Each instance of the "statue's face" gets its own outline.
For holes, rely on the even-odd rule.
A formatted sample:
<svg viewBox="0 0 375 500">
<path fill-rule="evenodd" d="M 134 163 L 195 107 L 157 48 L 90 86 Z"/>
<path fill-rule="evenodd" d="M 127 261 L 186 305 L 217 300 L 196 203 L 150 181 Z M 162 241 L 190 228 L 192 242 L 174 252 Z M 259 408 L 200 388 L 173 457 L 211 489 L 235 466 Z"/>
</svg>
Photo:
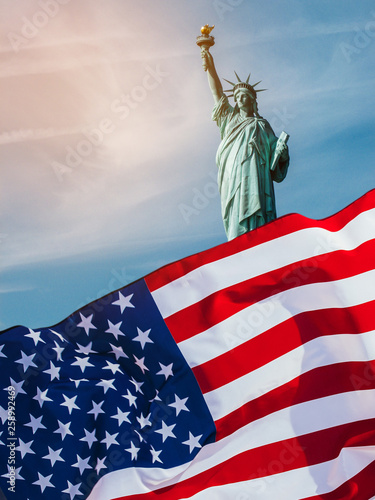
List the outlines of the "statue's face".
<svg viewBox="0 0 375 500">
<path fill-rule="evenodd" d="M 251 111 L 253 110 L 253 100 L 249 93 L 245 91 L 239 90 L 240 91 L 236 92 L 235 99 L 238 105 L 239 109 L 242 109 L 250 112 Z"/>
</svg>

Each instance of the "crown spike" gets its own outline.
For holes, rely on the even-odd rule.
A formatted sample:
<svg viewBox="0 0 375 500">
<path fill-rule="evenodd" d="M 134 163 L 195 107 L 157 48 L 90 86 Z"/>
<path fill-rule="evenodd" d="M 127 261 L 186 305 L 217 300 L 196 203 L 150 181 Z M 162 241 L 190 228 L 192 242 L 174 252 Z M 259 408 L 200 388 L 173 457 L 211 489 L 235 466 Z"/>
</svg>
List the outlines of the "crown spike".
<svg viewBox="0 0 375 500">
<path fill-rule="evenodd" d="M 236 84 L 224 78 L 222 79 L 224 80 L 228 83 L 233 86 Z"/>
<path fill-rule="evenodd" d="M 226 93 L 230 93 L 230 95 L 228 94 L 228 97 L 232 97 L 237 91 L 238 90 L 243 89 L 247 89 L 250 93 L 252 95 L 253 99 L 257 99 L 256 98 L 257 93 L 264 91 L 268 89 L 262 89 L 256 90 L 255 87 L 260 84 L 262 80 L 259 81 L 254 84 L 253 85 L 249 83 L 251 77 L 251 73 L 250 72 L 246 80 L 247 81 L 242 81 L 236 72 L 235 70 L 234 73 L 238 81 L 237 83 L 234 83 L 228 80 L 223 78 L 223 80 L 230 84 L 233 88 L 231 88 L 233 89 L 222 91 Z"/>
</svg>

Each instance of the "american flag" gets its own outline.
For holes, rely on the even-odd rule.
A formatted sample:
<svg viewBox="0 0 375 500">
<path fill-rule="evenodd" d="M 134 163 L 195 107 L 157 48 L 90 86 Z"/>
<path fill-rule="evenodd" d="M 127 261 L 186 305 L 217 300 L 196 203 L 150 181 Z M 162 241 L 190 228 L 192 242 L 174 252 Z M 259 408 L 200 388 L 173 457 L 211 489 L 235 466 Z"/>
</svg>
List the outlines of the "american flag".
<svg viewBox="0 0 375 500">
<path fill-rule="evenodd" d="M 234 240 L 169 265 L 80 309 L 55 327 L 37 329 L 17 327 L 4 331 L 0 337 L 0 420 L 0 487 L 9 498 L 36 499 L 145 500 L 149 499 L 302 500 L 370 500 L 375 494 L 375 191 L 371 191 L 338 214 L 319 222 L 296 214 L 286 216 Z"/>
</svg>

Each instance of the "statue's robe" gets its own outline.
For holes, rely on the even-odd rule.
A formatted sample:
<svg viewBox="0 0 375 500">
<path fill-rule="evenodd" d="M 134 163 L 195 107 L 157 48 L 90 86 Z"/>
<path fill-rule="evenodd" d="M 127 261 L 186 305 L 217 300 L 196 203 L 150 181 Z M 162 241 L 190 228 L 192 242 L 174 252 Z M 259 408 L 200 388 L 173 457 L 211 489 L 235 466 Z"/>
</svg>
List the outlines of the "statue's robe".
<svg viewBox="0 0 375 500">
<path fill-rule="evenodd" d="M 289 154 L 287 160 L 279 160 L 274 171 L 270 170 L 276 146 L 277 139 L 269 123 L 262 118 L 250 117 L 242 117 L 237 107 L 233 108 L 229 103 L 227 97 L 223 96 L 213 109 L 212 119 L 217 122 L 221 133 L 221 142 L 216 155 L 216 161 L 218 168 L 218 183 L 221 199 L 222 216 L 225 230 L 229 240 L 256 228 L 276 218 L 276 211 L 273 181 L 280 182 L 286 177 L 289 161 Z"/>
</svg>

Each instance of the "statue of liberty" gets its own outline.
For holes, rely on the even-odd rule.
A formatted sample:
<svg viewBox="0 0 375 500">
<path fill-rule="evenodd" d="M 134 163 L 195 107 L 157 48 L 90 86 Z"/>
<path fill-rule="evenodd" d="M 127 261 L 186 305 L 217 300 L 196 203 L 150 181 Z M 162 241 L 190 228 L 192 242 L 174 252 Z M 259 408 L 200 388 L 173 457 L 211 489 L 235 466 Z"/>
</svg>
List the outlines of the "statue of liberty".
<svg viewBox="0 0 375 500">
<path fill-rule="evenodd" d="M 276 208 L 273 181 L 280 182 L 286 177 L 289 163 L 289 155 L 286 143 L 288 136 L 284 133 L 286 140 L 278 140 L 268 122 L 258 114 L 257 91 L 255 87 L 261 82 L 251 85 L 249 81 L 250 76 L 242 82 L 236 73 L 237 83 L 228 82 L 232 87 L 229 96 L 225 95 L 222 85 L 216 71 L 213 59 L 207 45 L 197 42 L 201 47 L 201 55 L 203 59 L 203 66 L 207 72 L 209 85 L 215 102 L 212 117 L 220 129 L 221 140 L 216 157 L 218 169 L 218 185 L 221 198 L 222 217 L 228 241 L 269 222 L 276 218 Z M 235 106 L 231 106 L 227 99 L 234 96 Z"/>
</svg>

